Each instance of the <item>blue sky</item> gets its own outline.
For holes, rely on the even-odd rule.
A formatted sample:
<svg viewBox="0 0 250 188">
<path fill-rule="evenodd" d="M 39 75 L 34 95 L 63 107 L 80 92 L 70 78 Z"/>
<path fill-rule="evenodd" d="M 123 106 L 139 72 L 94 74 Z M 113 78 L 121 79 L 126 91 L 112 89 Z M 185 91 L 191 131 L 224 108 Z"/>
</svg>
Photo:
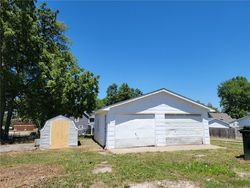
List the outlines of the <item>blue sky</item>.
<svg viewBox="0 0 250 188">
<path fill-rule="evenodd" d="M 111 2 L 105 1 L 67 1 L 48 1 L 48 6 L 54 9 L 59 9 L 60 13 L 58 19 L 68 26 L 67 36 L 72 40 L 72 50 L 80 66 L 100 76 L 100 90 L 99 97 L 103 98 L 109 85 L 113 83 L 119 84 L 126 82 L 131 86 L 141 89 L 145 93 L 153 91 L 163 87 L 204 103 L 210 102 L 219 108 L 219 99 L 217 95 L 217 87 L 219 83 L 238 75 L 245 76 L 250 81 L 250 1 L 234 2 L 218 2 L 212 1 L 204 2 L 175 1 L 177 2 L 163 1 L 154 2 L 146 1 L 115 1 Z"/>
</svg>

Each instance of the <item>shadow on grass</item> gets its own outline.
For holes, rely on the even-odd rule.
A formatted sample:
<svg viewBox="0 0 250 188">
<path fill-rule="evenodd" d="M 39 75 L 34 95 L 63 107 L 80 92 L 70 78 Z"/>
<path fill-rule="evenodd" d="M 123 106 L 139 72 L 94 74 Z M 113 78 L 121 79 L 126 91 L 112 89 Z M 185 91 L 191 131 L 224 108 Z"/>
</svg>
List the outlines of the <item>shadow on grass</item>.
<svg viewBox="0 0 250 188">
<path fill-rule="evenodd" d="M 246 160 L 244 156 L 245 155 L 239 155 L 234 157 L 237 159 L 242 160 Z"/>
</svg>

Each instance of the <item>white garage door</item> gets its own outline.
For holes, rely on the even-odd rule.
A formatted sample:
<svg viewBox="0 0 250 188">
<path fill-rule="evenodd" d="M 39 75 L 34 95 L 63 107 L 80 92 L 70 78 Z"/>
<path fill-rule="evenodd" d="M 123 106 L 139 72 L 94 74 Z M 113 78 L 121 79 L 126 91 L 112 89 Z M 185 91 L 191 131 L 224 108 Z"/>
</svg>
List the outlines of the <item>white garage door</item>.
<svg viewBox="0 0 250 188">
<path fill-rule="evenodd" d="M 202 144 L 203 138 L 203 125 L 202 120 L 200 115 L 196 114 L 190 114 L 182 115 L 178 114 L 174 115 L 166 114 L 165 117 L 165 126 L 164 124 L 165 139 L 166 145 L 175 145 L 196 144 Z"/>
<path fill-rule="evenodd" d="M 132 147 L 143 146 L 150 146 L 155 145 L 155 124 L 154 115 L 150 115 L 146 114 L 148 115 L 119 115 L 116 117 L 115 140 L 115 147 L 118 148 Z"/>
</svg>

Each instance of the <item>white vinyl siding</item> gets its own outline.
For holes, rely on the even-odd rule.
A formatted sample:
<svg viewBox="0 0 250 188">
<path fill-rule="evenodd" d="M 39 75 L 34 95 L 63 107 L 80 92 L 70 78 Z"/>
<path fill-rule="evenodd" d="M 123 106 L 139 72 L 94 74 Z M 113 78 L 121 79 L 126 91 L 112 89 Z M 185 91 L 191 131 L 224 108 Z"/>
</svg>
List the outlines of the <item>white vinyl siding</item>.
<svg viewBox="0 0 250 188">
<path fill-rule="evenodd" d="M 94 129 L 94 138 L 101 146 L 105 146 L 105 139 L 106 141 L 105 136 L 105 115 L 103 114 L 98 114 L 98 116 L 97 114 L 95 118 Z"/>
<path fill-rule="evenodd" d="M 195 144 L 209 144 L 210 142 L 208 123 L 208 109 L 203 108 L 162 92 L 128 103 L 110 108 L 109 110 L 103 112 L 99 111 L 96 115 L 94 138 L 102 145 L 105 143 L 105 148 L 109 149 L 116 148 L 147 146 L 163 146 L 172 145 Z M 105 124 L 100 119 L 102 116 L 104 120 L 104 114 L 107 114 L 107 129 L 105 132 Z"/>
<path fill-rule="evenodd" d="M 129 115 L 119 115 L 115 118 L 117 119 L 115 127 L 116 131 L 115 132 L 115 147 L 118 148 L 126 147 L 147 146 L 154 146 L 155 144 L 155 128 L 154 115 L 145 114 L 135 115 L 131 114 Z"/>
<path fill-rule="evenodd" d="M 201 115 L 195 114 L 165 114 L 165 119 L 161 119 L 156 122 L 159 122 L 155 125 L 157 126 L 158 145 L 166 146 L 169 145 L 175 145 L 196 144 L 202 144 L 203 142 L 203 131 L 204 129 L 202 121 Z"/>
<path fill-rule="evenodd" d="M 250 116 L 247 116 L 238 120 L 239 126 L 244 127 L 242 126 L 246 126 L 250 127 Z"/>
<path fill-rule="evenodd" d="M 229 128 L 229 125 L 227 123 L 219 121 L 213 121 L 213 120 L 209 122 L 209 128 Z"/>
</svg>

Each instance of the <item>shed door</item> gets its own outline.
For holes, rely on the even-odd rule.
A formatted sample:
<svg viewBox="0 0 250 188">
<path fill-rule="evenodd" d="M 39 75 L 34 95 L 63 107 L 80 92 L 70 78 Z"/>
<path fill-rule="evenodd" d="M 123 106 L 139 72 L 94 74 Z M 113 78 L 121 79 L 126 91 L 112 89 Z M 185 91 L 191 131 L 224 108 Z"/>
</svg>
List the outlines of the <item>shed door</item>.
<svg viewBox="0 0 250 188">
<path fill-rule="evenodd" d="M 65 120 L 56 120 L 52 122 L 51 135 L 51 148 L 56 149 L 60 148 L 64 148 L 69 147 L 69 132 L 70 128 L 69 121 Z"/>
<path fill-rule="evenodd" d="M 115 134 L 115 148 L 137 147 L 138 146 L 151 146 L 155 145 L 155 124 L 154 115 L 148 114 L 139 115 L 132 114 L 130 115 L 117 115 L 115 129 L 116 129 Z"/>
<path fill-rule="evenodd" d="M 197 114 L 188 114 L 184 115 L 178 114 L 174 115 L 166 114 L 165 117 L 165 139 L 166 145 L 175 145 L 196 144 L 202 144 L 203 140 L 203 125 L 201 115 Z"/>
</svg>

